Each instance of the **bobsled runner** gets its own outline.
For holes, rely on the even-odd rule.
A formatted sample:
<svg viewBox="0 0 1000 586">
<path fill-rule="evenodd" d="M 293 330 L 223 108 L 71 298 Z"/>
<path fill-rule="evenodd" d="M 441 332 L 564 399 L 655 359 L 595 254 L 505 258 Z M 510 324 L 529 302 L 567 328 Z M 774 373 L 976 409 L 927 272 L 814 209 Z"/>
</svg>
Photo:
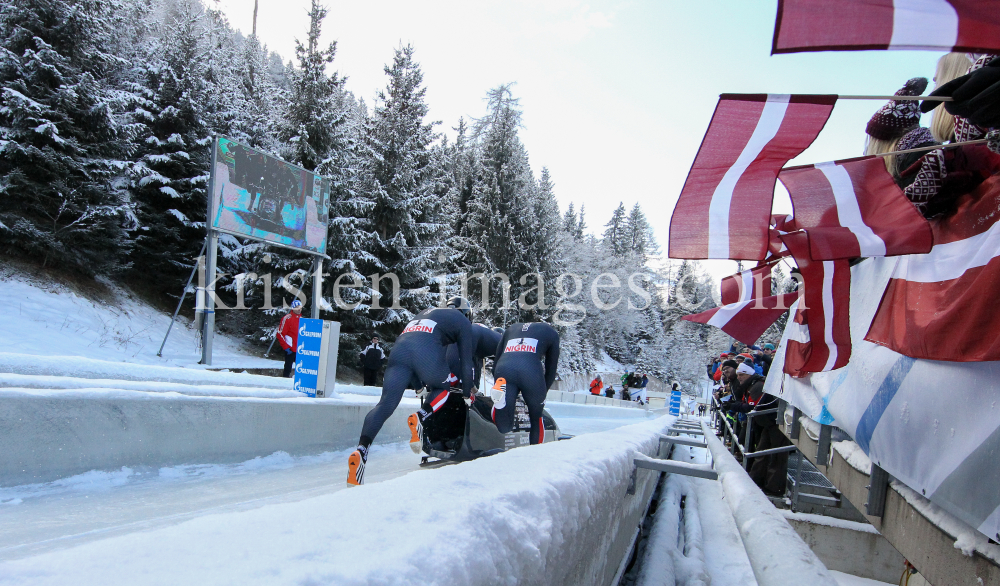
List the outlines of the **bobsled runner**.
<svg viewBox="0 0 1000 586">
<path fill-rule="evenodd" d="M 514 448 L 529 445 L 530 424 L 527 407 L 519 396 L 515 405 L 516 413 L 514 429 L 506 434 L 500 433 L 493 422 L 491 414 L 493 402 L 489 395 L 477 394 L 471 406 L 467 406 L 460 393 L 452 392 L 443 406 L 423 423 L 422 445 L 423 457 L 420 466 L 431 466 L 462 462 L 496 454 Z M 556 422 L 547 411 L 543 410 L 542 416 L 544 432 L 543 443 L 569 438 L 562 434 Z"/>
</svg>

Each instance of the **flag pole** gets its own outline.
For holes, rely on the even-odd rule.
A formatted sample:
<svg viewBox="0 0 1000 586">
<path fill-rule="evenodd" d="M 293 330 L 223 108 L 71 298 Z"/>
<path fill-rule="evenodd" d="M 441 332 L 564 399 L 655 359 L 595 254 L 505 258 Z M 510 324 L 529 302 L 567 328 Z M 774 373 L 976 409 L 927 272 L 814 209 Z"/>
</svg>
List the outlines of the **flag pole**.
<svg viewBox="0 0 1000 586">
<path fill-rule="evenodd" d="M 983 144 L 987 143 L 989 140 L 984 138 L 975 140 L 937 145 L 901 150 L 873 155 L 877 157 L 884 157 L 903 154 L 922 152 L 952 148 L 961 146 Z"/>
<path fill-rule="evenodd" d="M 837 100 L 885 100 L 908 101 L 932 101 L 947 102 L 954 101 L 954 98 L 950 96 L 895 96 L 897 95 L 883 96 L 855 95 L 838 95 Z"/>
</svg>

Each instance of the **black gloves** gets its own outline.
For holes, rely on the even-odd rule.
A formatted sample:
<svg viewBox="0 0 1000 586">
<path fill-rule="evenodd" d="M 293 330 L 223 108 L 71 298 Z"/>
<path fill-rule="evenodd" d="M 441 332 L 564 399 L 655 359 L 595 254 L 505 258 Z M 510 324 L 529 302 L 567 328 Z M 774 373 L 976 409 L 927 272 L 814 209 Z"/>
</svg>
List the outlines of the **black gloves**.
<svg viewBox="0 0 1000 586">
<path fill-rule="evenodd" d="M 1000 126 L 1000 56 L 993 59 L 980 69 L 946 83 L 931 92 L 930 96 L 951 96 L 955 101 L 944 103 L 945 109 L 950 113 L 967 119 L 977 126 L 988 128 Z M 921 105 L 921 112 L 928 112 L 941 103 L 924 100 Z"/>
</svg>

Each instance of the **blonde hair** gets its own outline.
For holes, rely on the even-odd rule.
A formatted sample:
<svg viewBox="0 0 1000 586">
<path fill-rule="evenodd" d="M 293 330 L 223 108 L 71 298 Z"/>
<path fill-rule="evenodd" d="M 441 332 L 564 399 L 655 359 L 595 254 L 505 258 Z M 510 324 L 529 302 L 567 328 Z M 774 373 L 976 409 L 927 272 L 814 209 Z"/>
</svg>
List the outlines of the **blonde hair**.
<svg viewBox="0 0 1000 586">
<path fill-rule="evenodd" d="M 864 153 L 865 156 L 878 155 L 894 152 L 897 148 L 898 144 L 902 137 L 890 139 L 877 139 L 866 134 L 866 141 Z M 897 163 L 897 155 L 888 155 L 883 158 L 887 169 L 895 179 L 899 179 L 899 171 L 896 167 Z"/>
<path fill-rule="evenodd" d="M 936 88 L 966 73 L 973 63 L 965 53 L 947 53 L 938 60 L 934 81 Z M 940 142 L 949 142 L 955 140 L 954 127 L 954 117 L 944 109 L 944 105 L 940 104 L 933 111 L 930 129 L 935 139 Z"/>
</svg>

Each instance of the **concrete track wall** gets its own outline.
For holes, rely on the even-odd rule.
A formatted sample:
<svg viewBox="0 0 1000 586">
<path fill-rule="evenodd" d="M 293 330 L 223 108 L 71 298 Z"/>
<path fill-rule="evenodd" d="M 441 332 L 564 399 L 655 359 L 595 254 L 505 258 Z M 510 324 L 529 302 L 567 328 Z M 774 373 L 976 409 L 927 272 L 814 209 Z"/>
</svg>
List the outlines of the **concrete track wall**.
<svg viewBox="0 0 1000 586">
<path fill-rule="evenodd" d="M 332 400 L 219 398 L 121 391 L 95 395 L 64 392 L 46 394 L 0 390 L 0 486 L 46 482 L 96 469 L 107 470 L 139 466 L 162 467 L 182 464 L 238 462 L 282 451 L 295 455 L 349 448 L 357 442 L 363 419 L 373 405 Z M 377 438 L 378 443 L 400 441 L 410 437 L 405 420 L 413 406 L 396 410 Z"/>
</svg>

